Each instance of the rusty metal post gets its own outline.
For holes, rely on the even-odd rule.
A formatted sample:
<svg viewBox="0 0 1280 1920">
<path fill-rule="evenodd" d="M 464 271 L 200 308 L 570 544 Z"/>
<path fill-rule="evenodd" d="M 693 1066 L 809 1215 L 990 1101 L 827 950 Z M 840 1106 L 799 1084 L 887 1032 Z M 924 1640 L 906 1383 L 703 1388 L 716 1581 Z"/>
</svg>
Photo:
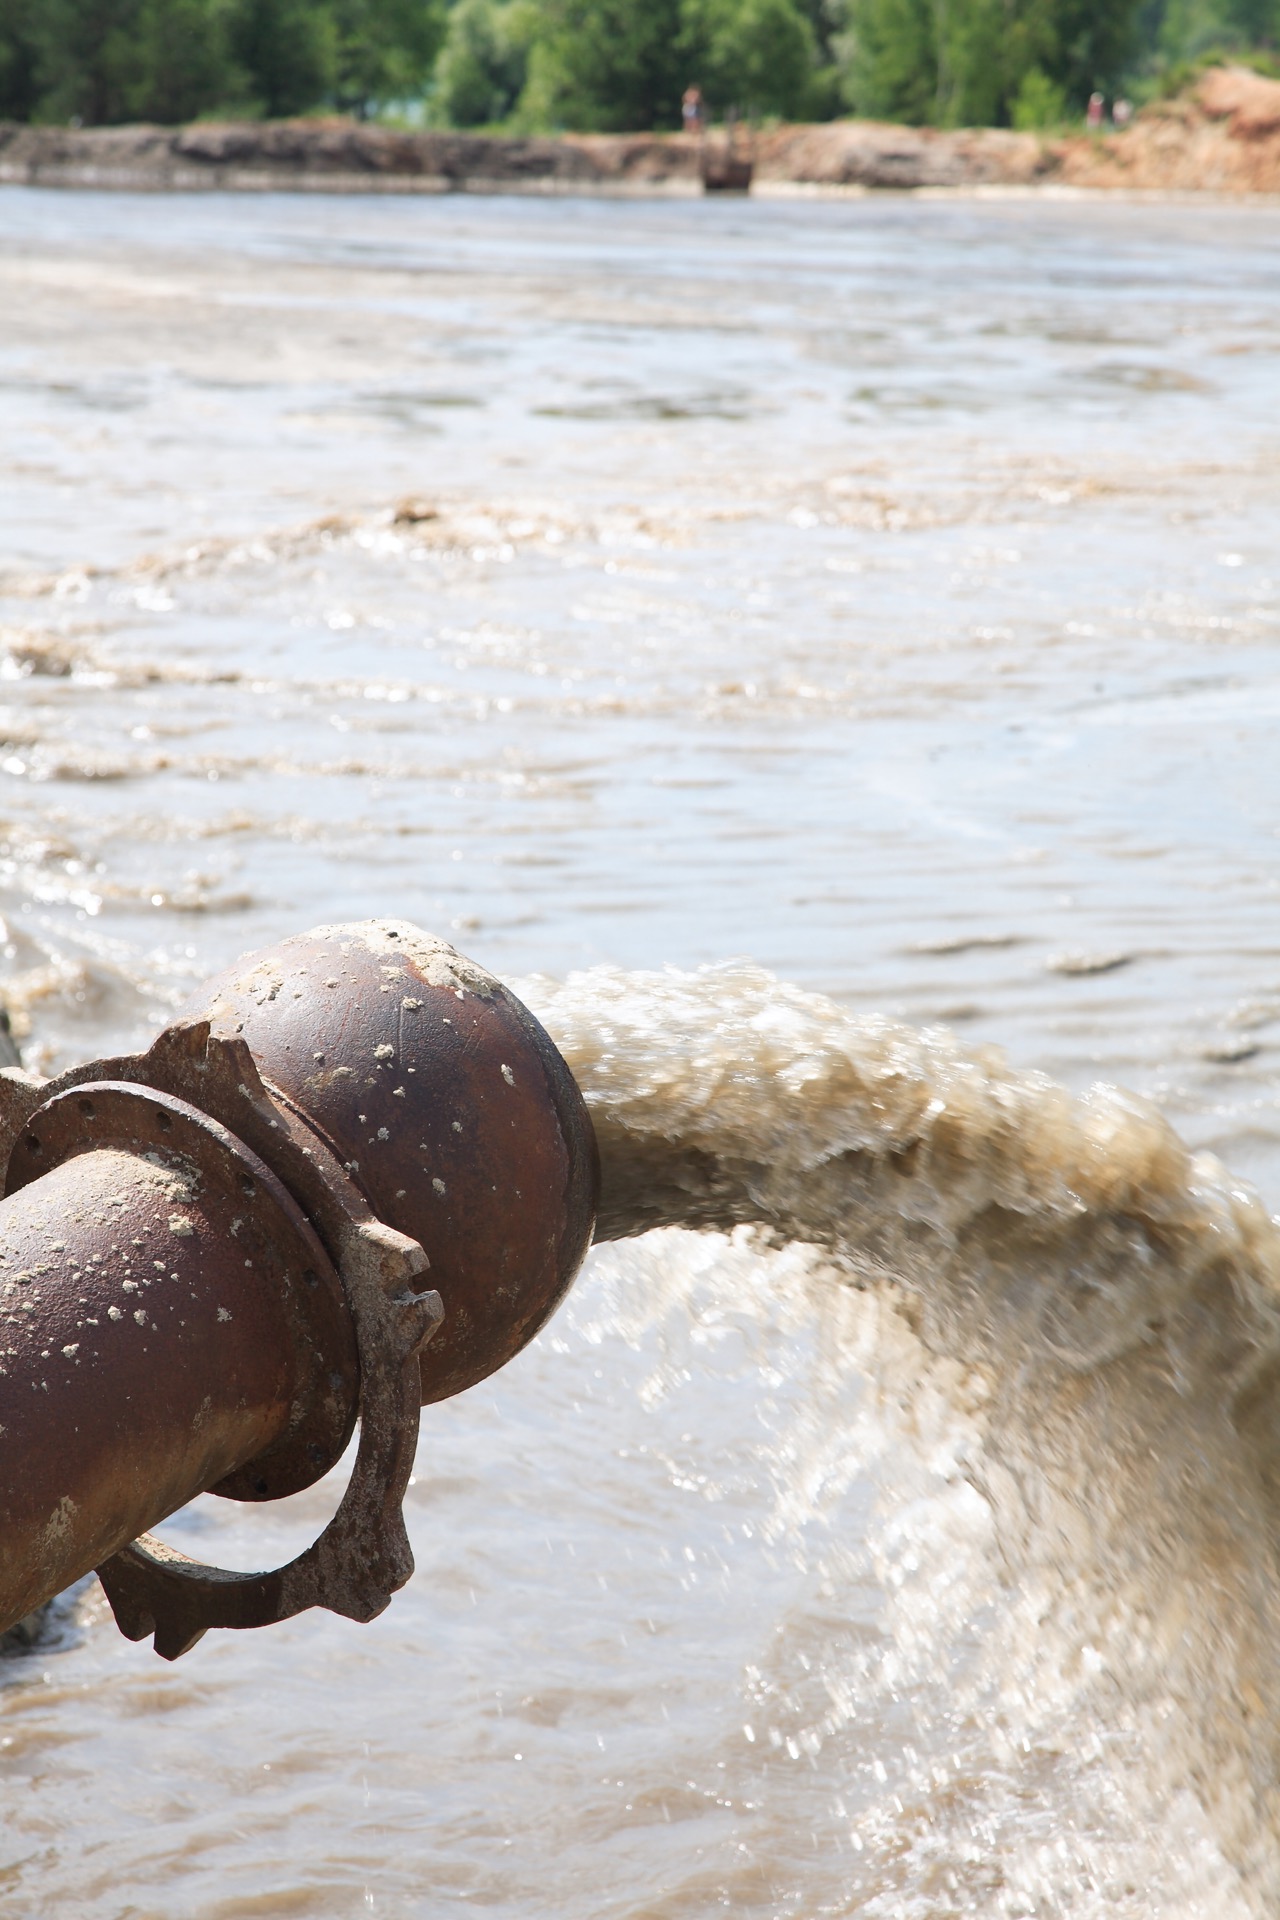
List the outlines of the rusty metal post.
<svg viewBox="0 0 1280 1920">
<path fill-rule="evenodd" d="M 533 1017 L 490 976 L 404 922 L 322 929 L 233 968 L 142 1055 L 93 1063 L 43 1087 L 10 1070 L 0 1076 L 12 1144 L 0 1224 L 0 1630 L 96 1566 L 123 1630 L 175 1658 L 212 1626 L 258 1626 L 319 1604 L 361 1620 L 377 1614 L 413 1569 L 399 1507 L 414 1455 L 419 1401 L 452 1394 L 500 1366 L 533 1335 L 561 1298 L 589 1244 L 599 1175 L 589 1120 L 567 1068 Z M 358 1413 L 361 1433 L 354 1471 L 335 1518 L 308 1552 L 270 1574 L 232 1574 L 198 1566 L 145 1533 L 201 1490 L 257 1501 L 308 1486 L 339 1458 Z"/>
</svg>

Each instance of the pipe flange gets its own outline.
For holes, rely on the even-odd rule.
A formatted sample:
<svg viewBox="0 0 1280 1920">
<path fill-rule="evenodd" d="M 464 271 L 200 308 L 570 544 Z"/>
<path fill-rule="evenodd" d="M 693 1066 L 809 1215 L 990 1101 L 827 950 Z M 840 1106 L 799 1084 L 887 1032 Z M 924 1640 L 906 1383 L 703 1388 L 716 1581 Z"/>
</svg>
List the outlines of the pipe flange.
<svg viewBox="0 0 1280 1920">
<path fill-rule="evenodd" d="M 222 1251 L 255 1272 L 255 1286 L 268 1290 L 264 1308 L 282 1316 L 281 1337 L 297 1363 L 292 1378 L 281 1388 L 290 1405 L 285 1431 L 234 1476 L 233 1491 L 256 1500 L 278 1499 L 313 1483 L 342 1453 L 353 1427 L 359 1377 L 355 1341 L 343 1286 L 337 1268 L 302 1208 L 280 1179 L 239 1137 L 205 1111 L 165 1090 L 96 1076 L 53 1095 L 30 1116 L 10 1155 L 6 1192 L 15 1193 L 78 1155 L 113 1149 L 160 1163 L 224 1195 L 235 1243 Z M 179 1208 L 170 1230 L 191 1236 L 192 1225 Z"/>
<path fill-rule="evenodd" d="M 269 1474 L 254 1460 L 210 1489 L 225 1497 L 247 1500 L 281 1497 L 312 1485 L 340 1459 L 354 1430 L 360 1387 L 360 1366 L 351 1307 L 340 1275 L 345 1238 L 352 1225 L 375 1220 L 368 1204 L 327 1147 L 297 1115 L 278 1106 L 265 1087 L 249 1049 L 241 1040 L 211 1040 L 207 1021 L 181 1021 L 163 1030 L 146 1053 L 89 1062 L 46 1083 L 39 1091 L 40 1107 L 47 1107 L 73 1092 L 82 1099 L 90 1082 L 126 1083 L 171 1095 L 213 1119 L 261 1159 L 302 1210 L 329 1258 L 317 1271 L 318 1285 L 307 1297 L 309 1345 L 325 1359 L 313 1387 L 314 1414 L 273 1447 Z M 8 1191 L 24 1184 L 48 1167 L 27 1145 L 34 1114 L 29 1114 L 13 1143 L 7 1171 Z M 298 1445 L 294 1434 L 303 1423 L 308 1430 Z"/>
<path fill-rule="evenodd" d="M 317 1606 L 363 1622 L 378 1616 L 414 1570 L 401 1507 L 416 1451 L 420 1405 L 419 1353 L 444 1318 L 439 1294 L 415 1285 L 429 1263 L 419 1243 L 379 1222 L 328 1148 L 300 1118 L 271 1097 L 243 1040 L 214 1038 L 205 1019 L 168 1027 L 144 1055 L 94 1063 L 62 1077 L 45 1088 L 45 1107 L 95 1080 L 156 1089 L 211 1117 L 260 1158 L 302 1207 L 333 1260 L 353 1323 L 359 1371 L 360 1440 L 353 1472 L 338 1509 L 316 1542 L 286 1566 L 264 1573 L 241 1573 L 206 1566 L 145 1534 L 97 1569 L 121 1631 L 135 1641 L 153 1633 L 156 1652 L 172 1661 L 195 1644 L 210 1627 L 245 1629 L 273 1623 Z M 24 1141 L 37 1136 L 31 1123 L 13 1148 L 9 1188 L 24 1184 Z M 233 1483 L 253 1477 L 254 1463 L 214 1489 L 239 1497 L 261 1497 Z"/>
<path fill-rule="evenodd" d="M 317 1606 L 362 1622 L 377 1617 L 412 1574 L 414 1564 L 401 1509 L 416 1451 L 420 1404 L 418 1354 L 444 1317 L 438 1293 L 415 1291 L 413 1281 L 426 1264 L 420 1247 L 379 1223 L 365 1222 L 351 1228 L 341 1272 L 355 1321 L 362 1373 L 360 1442 L 352 1475 L 336 1513 L 316 1542 L 284 1567 L 268 1573 L 238 1573 L 202 1565 L 146 1534 L 97 1569 L 121 1632 L 134 1641 L 153 1633 L 155 1651 L 171 1661 L 190 1649 L 210 1627 L 245 1629 L 271 1624 Z"/>
</svg>

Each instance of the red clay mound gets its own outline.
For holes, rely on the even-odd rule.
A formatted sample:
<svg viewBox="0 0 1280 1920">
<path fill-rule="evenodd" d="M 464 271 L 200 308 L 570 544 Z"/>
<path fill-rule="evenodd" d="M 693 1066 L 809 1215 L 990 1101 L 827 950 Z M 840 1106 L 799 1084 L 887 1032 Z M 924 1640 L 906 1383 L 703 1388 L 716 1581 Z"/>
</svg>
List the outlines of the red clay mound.
<svg viewBox="0 0 1280 1920">
<path fill-rule="evenodd" d="M 1209 68 L 1187 93 L 1145 109 L 1126 132 L 1097 136 L 1080 136 L 1058 144 L 1058 178 L 1072 185 L 1157 191 L 1280 194 L 1280 85 L 1241 66 Z"/>
<path fill-rule="evenodd" d="M 1268 79 L 1247 68 L 1232 66 L 1211 68 L 1205 73 L 1194 92 L 1203 112 L 1212 120 L 1227 119 L 1229 134 L 1236 140 L 1257 140 L 1280 134 L 1280 82 Z"/>
</svg>

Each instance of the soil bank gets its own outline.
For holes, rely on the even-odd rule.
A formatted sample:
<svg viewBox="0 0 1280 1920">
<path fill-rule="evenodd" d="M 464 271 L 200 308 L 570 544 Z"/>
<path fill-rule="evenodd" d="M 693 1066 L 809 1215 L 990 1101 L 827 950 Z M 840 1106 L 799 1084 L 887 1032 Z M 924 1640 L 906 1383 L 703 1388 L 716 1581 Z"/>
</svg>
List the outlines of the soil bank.
<svg viewBox="0 0 1280 1920">
<path fill-rule="evenodd" d="M 76 129 L 0 123 L 0 184 L 141 189 L 319 190 L 323 191 L 695 194 L 702 191 L 701 150 L 697 139 L 683 134 L 591 135 L 521 138 L 450 132 L 407 133 L 343 120 Z M 1149 192 L 1280 193 L 1280 85 L 1241 67 L 1212 68 L 1185 94 L 1145 109 L 1125 131 L 1053 137 L 995 129 L 944 131 L 864 121 L 770 127 L 753 137 L 754 191 L 777 194 L 870 190 L 1080 188 Z"/>
</svg>

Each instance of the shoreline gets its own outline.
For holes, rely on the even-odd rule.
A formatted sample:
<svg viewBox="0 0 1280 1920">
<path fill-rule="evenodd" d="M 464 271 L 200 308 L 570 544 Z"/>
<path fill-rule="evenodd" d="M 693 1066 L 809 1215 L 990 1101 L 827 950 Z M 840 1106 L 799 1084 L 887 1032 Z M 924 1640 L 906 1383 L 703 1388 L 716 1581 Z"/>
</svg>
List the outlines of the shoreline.
<svg viewBox="0 0 1280 1920">
<path fill-rule="evenodd" d="M 657 198 L 701 196 L 705 160 L 726 154 L 728 136 L 715 130 L 703 140 L 686 134 L 507 136 L 454 132 L 407 133 L 351 121 L 311 120 L 77 129 L 0 123 L 0 185 L 123 191 L 271 191 L 440 195 L 450 193 Z M 939 130 L 856 120 L 765 128 L 748 136 L 753 169 L 750 192 L 761 197 L 848 197 L 886 191 L 1002 197 L 1042 195 L 1253 200 L 1280 197 L 1280 85 L 1242 68 L 1210 68 L 1188 93 L 1145 109 L 1127 129 L 1051 136 L 998 129 Z"/>
<path fill-rule="evenodd" d="M 173 176 L 160 181 L 150 176 L 89 168 L 34 180 L 22 178 L 0 166 L 0 186 L 50 192 L 94 191 L 148 194 L 294 194 L 312 196 L 401 198 L 492 197 L 627 200 L 749 199 L 762 202 L 843 202 L 895 198 L 996 203 L 1047 202 L 1064 205 L 1099 203 L 1201 206 L 1271 207 L 1280 203 L 1280 190 L 1237 190 L 1078 185 L 1052 181 L 1039 184 L 997 183 L 875 187 L 859 184 L 766 181 L 754 183 L 749 192 L 705 194 L 700 184 L 557 181 L 527 183 L 494 177 L 476 177 L 463 182 L 433 177 L 373 180 L 357 175 L 295 177 L 235 172 L 219 178 Z"/>
</svg>

